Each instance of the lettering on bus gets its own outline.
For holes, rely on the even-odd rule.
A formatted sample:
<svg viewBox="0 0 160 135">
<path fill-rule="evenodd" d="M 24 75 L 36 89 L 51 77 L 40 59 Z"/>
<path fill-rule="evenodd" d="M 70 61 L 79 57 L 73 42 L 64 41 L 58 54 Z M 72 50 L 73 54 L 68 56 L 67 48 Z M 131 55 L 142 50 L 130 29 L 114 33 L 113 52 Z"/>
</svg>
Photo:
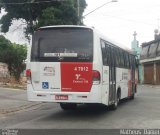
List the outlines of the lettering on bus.
<svg viewBox="0 0 160 135">
<path fill-rule="evenodd" d="M 87 72 L 88 71 L 88 67 L 77 67 L 77 65 L 74 69 L 74 71 L 79 71 L 83 72 L 83 71 Z"/>
<path fill-rule="evenodd" d="M 55 76 L 55 67 L 44 66 L 46 67 L 44 67 L 44 71 L 43 75 L 46 76 Z"/>
<path fill-rule="evenodd" d="M 81 74 L 75 74 L 75 80 L 73 80 L 73 83 L 86 83 L 84 84 L 88 83 L 88 80 L 84 79 L 86 78 L 83 78 Z M 89 71 L 87 66 L 76 66 L 75 68 L 74 66 L 74 71 L 83 72 L 88 72 Z"/>
<path fill-rule="evenodd" d="M 81 74 L 75 74 L 75 80 L 73 80 L 73 83 L 84 83 L 82 84 L 86 83 L 84 84 L 88 83 L 88 80 L 84 79 L 86 78 L 81 77 Z"/>
<path fill-rule="evenodd" d="M 128 73 L 123 72 L 122 75 L 122 80 L 128 80 Z"/>
<path fill-rule="evenodd" d="M 77 53 L 44 53 L 44 57 L 77 57 Z"/>
</svg>

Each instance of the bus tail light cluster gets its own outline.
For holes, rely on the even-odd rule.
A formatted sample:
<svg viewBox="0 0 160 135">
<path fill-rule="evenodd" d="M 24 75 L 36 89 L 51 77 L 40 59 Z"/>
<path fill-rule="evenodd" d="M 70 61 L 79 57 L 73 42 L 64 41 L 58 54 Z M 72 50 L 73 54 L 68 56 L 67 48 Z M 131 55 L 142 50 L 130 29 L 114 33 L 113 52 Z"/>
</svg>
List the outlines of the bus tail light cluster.
<svg viewBox="0 0 160 135">
<path fill-rule="evenodd" d="M 32 70 L 28 69 L 26 71 L 27 83 L 31 83 L 31 71 Z"/>
<path fill-rule="evenodd" d="M 100 72 L 96 70 L 93 70 L 92 73 L 92 83 L 95 84 L 100 84 L 100 80 L 101 76 L 100 77 Z"/>
</svg>

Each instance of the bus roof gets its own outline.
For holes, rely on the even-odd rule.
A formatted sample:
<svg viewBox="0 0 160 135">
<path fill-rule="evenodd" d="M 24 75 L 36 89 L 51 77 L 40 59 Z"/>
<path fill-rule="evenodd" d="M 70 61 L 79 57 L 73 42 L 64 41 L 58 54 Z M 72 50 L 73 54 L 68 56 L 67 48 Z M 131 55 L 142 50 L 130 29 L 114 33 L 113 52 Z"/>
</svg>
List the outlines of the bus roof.
<svg viewBox="0 0 160 135">
<path fill-rule="evenodd" d="M 39 29 L 44 29 L 57 28 L 68 28 L 66 27 L 75 28 L 84 28 L 95 29 L 92 27 L 85 26 L 77 25 L 55 25 L 51 26 L 46 26 L 38 28 Z"/>
</svg>

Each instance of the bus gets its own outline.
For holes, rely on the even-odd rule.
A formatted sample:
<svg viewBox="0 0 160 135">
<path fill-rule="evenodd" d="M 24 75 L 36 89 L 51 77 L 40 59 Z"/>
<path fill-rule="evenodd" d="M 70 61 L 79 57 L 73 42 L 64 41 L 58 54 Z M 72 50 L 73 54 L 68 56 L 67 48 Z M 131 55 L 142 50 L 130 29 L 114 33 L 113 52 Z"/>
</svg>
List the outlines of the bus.
<svg viewBox="0 0 160 135">
<path fill-rule="evenodd" d="M 122 48 L 118 47 L 118 44 L 112 41 L 101 34 L 93 28 L 88 27 L 84 26 L 64 25 L 56 26 L 48 26 L 39 28 L 33 35 L 32 40 L 32 44 L 29 50 L 28 55 L 28 59 L 26 72 L 27 80 L 27 90 L 28 100 L 31 101 L 54 102 L 59 103 L 61 108 L 65 110 L 75 109 L 78 104 L 90 104 L 95 103 L 102 104 L 111 108 L 116 109 L 120 100 L 125 98 L 129 98 L 134 99 L 135 94 L 137 86 L 136 79 L 136 60 L 135 56 L 131 53 Z"/>
</svg>

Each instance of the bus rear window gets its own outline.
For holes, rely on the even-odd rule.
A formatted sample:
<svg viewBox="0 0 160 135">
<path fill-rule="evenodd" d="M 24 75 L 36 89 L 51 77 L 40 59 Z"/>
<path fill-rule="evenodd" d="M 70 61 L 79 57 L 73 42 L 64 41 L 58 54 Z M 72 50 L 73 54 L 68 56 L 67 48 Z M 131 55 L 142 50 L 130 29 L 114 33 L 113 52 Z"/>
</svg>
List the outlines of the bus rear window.
<svg viewBox="0 0 160 135">
<path fill-rule="evenodd" d="M 89 62 L 93 61 L 93 32 L 91 29 L 85 28 L 53 28 L 51 29 L 46 29 L 38 31 L 34 34 L 33 39 L 31 55 L 31 61 L 51 62 Z"/>
</svg>

